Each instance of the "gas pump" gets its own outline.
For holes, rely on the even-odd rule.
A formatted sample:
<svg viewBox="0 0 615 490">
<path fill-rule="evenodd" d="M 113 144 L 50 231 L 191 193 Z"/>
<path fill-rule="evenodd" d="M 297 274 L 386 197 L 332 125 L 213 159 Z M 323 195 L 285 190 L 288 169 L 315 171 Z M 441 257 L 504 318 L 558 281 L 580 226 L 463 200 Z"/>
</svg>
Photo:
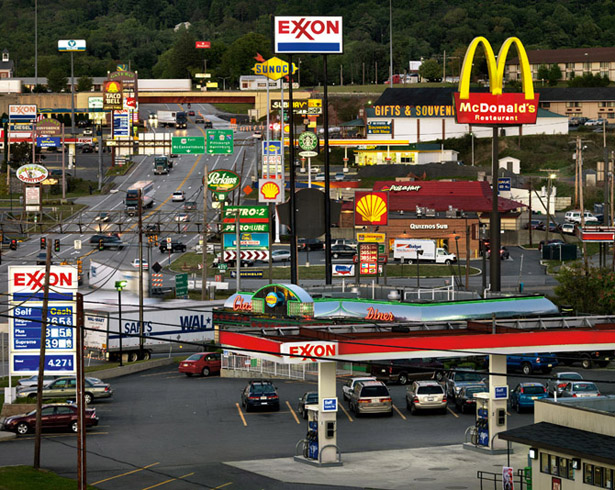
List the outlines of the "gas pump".
<svg viewBox="0 0 615 490">
<path fill-rule="evenodd" d="M 319 447 L 318 440 L 318 407 L 310 406 L 307 407 L 308 421 L 308 428 L 306 436 L 307 443 L 304 449 L 304 456 L 310 459 L 317 460 Z"/>
<path fill-rule="evenodd" d="M 481 446 L 488 447 L 490 439 L 489 434 L 489 393 L 478 393 L 474 395 L 476 399 L 476 417 L 477 445 Z"/>
</svg>

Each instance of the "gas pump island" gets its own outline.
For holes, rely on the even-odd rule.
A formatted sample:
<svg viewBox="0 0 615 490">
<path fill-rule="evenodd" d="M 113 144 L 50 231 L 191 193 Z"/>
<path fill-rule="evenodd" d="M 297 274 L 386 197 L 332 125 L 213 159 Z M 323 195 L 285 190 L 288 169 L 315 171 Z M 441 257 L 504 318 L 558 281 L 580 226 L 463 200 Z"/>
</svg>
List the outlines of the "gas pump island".
<svg viewBox="0 0 615 490">
<path fill-rule="evenodd" d="M 229 297 L 222 308 L 213 310 L 213 318 L 217 341 L 224 350 L 278 363 L 318 365 L 318 407 L 308 406 L 308 424 L 306 437 L 297 443 L 296 460 L 319 465 L 341 465 L 341 455 L 337 443 L 336 362 L 367 362 L 379 360 L 434 358 L 447 358 L 483 355 L 489 356 L 489 392 L 477 395 L 477 420 L 466 432 L 471 441 L 463 447 L 490 452 L 506 451 L 507 444 L 496 435 L 507 430 L 506 411 L 509 390 L 506 384 L 506 355 L 527 352 L 558 352 L 610 345 L 615 341 L 615 329 L 610 325 L 597 329 L 573 328 L 534 326 L 523 327 L 512 321 L 501 327 L 487 318 L 501 316 L 507 319 L 525 309 L 537 316 L 556 313 L 558 308 L 545 297 L 536 296 L 423 304 L 341 298 L 313 298 L 301 287 L 291 284 L 270 284 L 253 293 L 240 292 Z M 472 313 L 473 318 L 463 318 L 459 313 L 465 309 Z"/>
</svg>

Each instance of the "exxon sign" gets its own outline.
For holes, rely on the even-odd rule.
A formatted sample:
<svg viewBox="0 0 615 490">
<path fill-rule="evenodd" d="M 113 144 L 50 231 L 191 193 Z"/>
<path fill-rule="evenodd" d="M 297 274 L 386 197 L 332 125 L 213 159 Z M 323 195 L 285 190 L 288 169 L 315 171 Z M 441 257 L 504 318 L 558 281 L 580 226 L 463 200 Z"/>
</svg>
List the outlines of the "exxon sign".
<svg viewBox="0 0 615 490">
<path fill-rule="evenodd" d="M 284 362 L 291 364 L 307 362 L 326 361 L 334 361 L 338 354 L 338 343 L 334 342 L 313 342 L 293 342 L 281 344 L 280 351 L 284 358 Z"/>
<path fill-rule="evenodd" d="M 338 54 L 343 53 L 343 40 L 342 17 L 325 16 L 321 17 L 274 17 L 274 49 L 276 54 L 310 53 L 315 54 Z"/>
<path fill-rule="evenodd" d="M 9 266 L 9 294 L 16 295 L 31 295 L 33 300 L 38 300 L 38 293 L 42 294 L 45 281 L 45 266 Z M 77 268 L 72 266 L 51 266 L 49 278 L 50 292 L 50 298 L 59 299 L 54 297 L 64 293 L 72 293 L 77 291 L 78 287 L 78 279 Z"/>
</svg>

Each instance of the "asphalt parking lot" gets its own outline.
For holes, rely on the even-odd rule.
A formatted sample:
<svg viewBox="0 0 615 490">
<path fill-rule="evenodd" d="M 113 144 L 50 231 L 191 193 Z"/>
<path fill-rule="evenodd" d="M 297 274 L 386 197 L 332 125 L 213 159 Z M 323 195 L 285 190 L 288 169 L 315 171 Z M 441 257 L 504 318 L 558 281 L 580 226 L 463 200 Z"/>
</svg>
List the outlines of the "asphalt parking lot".
<svg viewBox="0 0 615 490">
<path fill-rule="evenodd" d="M 239 488 L 243 489 L 332 488 L 337 486 L 287 484 L 245 471 L 225 463 L 276 458 L 293 457 L 296 443 L 305 436 L 307 424 L 296 411 L 298 398 L 306 391 L 317 390 L 316 382 L 274 380 L 280 394 L 281 408 L 279 412 L 245 412 L 240 405 L 240 392 L 246 383 L 246 379 L 188 377 L 178 373 L 175 366 L 168 366 L 113 380 L 114 398 L 94 403 L 101 425 L 88 431 L 88 482 L 102 489 L 124 489 Z M 462 445 L 466 428 L 473 424 L 473 414 L 457 414 L 450 404 L 446 414 L 423 414 L 411 416 L 405 406 L 405 386 L 392 385 L 390 389 L 395 407 L 393 417 L 369 416 L 356 419 L 343 402 L 338 417 L 338 445 L 343 453 Z M 76 478 L 76 441 L 73 435 L 58 433 L 47 433 L 42 444 L 42 465 L 66 477 Z M 34 443 L 31 435 L 0 444 L 0 459 L 5 464 L 31 464 Z M 584 370 L 573 368 L 588 379 L 596 379 L 604 394 L 615 394 L 614 385 L 599 381 L 613 380 L 613 370 Z M 533 423 L 533 413 L 512 413 L 508 420 L 509 428 Z M 511 376 L 509 386 L 513 389 L 520 378 Z M 338 398 L 342 399 L 340 379 Z"/>
</svg>

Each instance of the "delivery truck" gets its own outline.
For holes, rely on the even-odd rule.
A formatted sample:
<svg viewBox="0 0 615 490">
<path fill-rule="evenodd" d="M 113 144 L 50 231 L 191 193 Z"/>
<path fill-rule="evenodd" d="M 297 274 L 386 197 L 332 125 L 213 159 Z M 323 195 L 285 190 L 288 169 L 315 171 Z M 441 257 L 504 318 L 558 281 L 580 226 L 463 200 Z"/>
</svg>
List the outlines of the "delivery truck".
<svg viewBox="0 0 615 490">
<path fill-rule="evenodd" d="M 84 343 L 86 354 L 94 358 L 111 361 L 120 359 L 120 331 L 122 356 L 130 362 L 140 359 L 149 359 L 152 353 L 161 352 L 167 353 L 206 350 L 206 345 L 214 341 L 214 331 L 212 319 L 212 302 L 185 300 L 173 300 L 154 305 L 144 305 L 143 320 L 143 329 L 139 321 L 139 305 L 122 305 L 121 325 L 119 321 L 118 309 L 116 305 L 98 305 L 91 309 L 85 308 L 84 321 L 85 328 Z"/>
<path fill-rule="evenodd" d="M 177 111 L 159 110 L 158 109 L 157 114 L 158 125 L 161 127 L 175 127 L 176 123 L 176 117 Z"/>
<path fill-rule="evenodd" d="M 425 239 L 395 239 L 393 245 L 393 256 L 394 260 L 402 260 L 407 263 L 414 263 L 418 260 L 421 262 L 434 262 L 437 264 L 448 264 L 456 262 L 457 259 L 455 255 L 448 252 L 446 248 L 438 247 L 435 240 Z"/>
</svg>

